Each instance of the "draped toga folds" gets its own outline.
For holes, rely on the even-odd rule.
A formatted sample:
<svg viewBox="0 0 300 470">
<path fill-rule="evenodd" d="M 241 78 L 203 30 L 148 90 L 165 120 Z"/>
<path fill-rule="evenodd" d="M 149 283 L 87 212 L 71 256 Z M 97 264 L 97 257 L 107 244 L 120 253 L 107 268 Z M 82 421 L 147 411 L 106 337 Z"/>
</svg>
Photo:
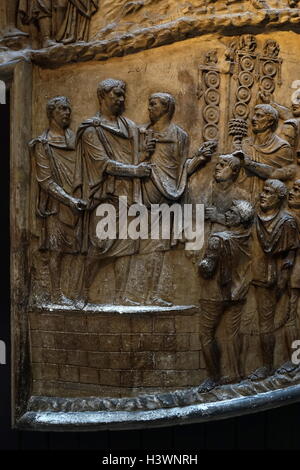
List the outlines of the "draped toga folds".
<svg viewBox="0 0 300 470">
<path fill-rule="evenodd" d="M 289 316 L 289 293 L 286 291 L 278 300 L 277 295 L 278 289 L 277 285 L 280 273 L 284 265 L 285 258 L 290 251 L 296 251 L 299 246 L 299 232 L 295 218 L 290 213 L 280 210 L 272 217 L 265 217 L 262 213 L 257 214 L 256 228 L 253 241 L 253 251 L 256 255 L 252 262 L 252 286 L 248 296 L 244 314 L 243 330 L 246 334 L 271 333 L 284 324 L 287 320 Z"/>
<path fill-rule="evenodd" d="M 295 163 L 292 149 L 288 142 L 282 139 L 274 133 L 268 141 L 261 145 L 257 144 L 250 138 L 243 141 L 243 150 L 253 161 L 271 166 L 275 169 L 288 169 L 291 164 Z M 246 171 L 246 173 L 242 170 L 238 180 L 242 185 L 243 188 L 249 191 L 254 199 L 258 197 L 264 186 L 264 180 Z M 288 179 L 288 172 L 285 178 L 283 172 L 283 180 Z"/>
<path fill-rule="evenodd" d="M 291 279 L 291 288 L 295 288 L 300 289 L 300 249 L 298 248 L 296 255 L 295 262 L 292 270 Z M 297 222 L 299 233 L 300 233 L 300 211 L 295 209 L 291 211 Z"/>
<path fill-rule="evenodd" d="M 117 118 L 118 127 L 113 127 L 105 122 L 100 114 L 82 123 L 77 134 L 77 147 L 76 168 L 74 184 L 74 194 L 83 198 L 89 205 L 84 218 L 82 252 L 92 257 L 101 259 L 131 255 L 138 251 L 138 240 L 127 239 L 123 240 L 118 240 L 118 229 L 114 240 L 103 240 L 97 236 L 96 228 L 100 218 L 96 216 L 97 207 L 103 203 L 110 203 L 115 207 L 117 216 L 117 230 L 119 223 L 119 196 L 127 196 L 128 206 L 135 202 L 140 202 L 140 184 L 138 180 L 122 176 L 122 170 L 119 177 L 106 174 L 107 165 L 111 162 L 117 162 L 125 164 L 138 164 L 138 130 L 136 124 L 124 117 Z"/>
<path fill-rule="evenodd" d="M 179 201 L 183 195 L 185 191 L 187 183 L 187 168 L 186 164 L 189 153 L 189 138 L 187 133 L 178 126 L 172 123 L 168 127 L 165 131 L 161 132 L 152 131 L 154 137 L 157 141 L 155 151 L 151 158 L 152 169 L 151 176 L 142 181 L 142 195 L 143 203 L 149 208 L 154 204 L 172 204 Z M 157 240 L 141 240 L 141 252 L 144 253 L 155 251 L 164 251 L 170 249 L 171 245 L 171 240 L 166 240 L 161 239 Z M 147 124 L 146 129 L 151 129 L 151 124 Z M 158 222 L 161 230 L 161 217 Z"/>
<path fill-rule="evenodd" d="M 52 0 L 20 0 L 18 10 L 19 16 L 20 14 L 21 19 L 24 24 L 28 24 L 46 17 L 52 17 Z"/>
<path fill-rule="evenodd" d="M 89 33 L 90 23 L 91 17 L 97 12 L 98 8 L 98 0 L 69 0 L 68 2 L 67 9 L 64 20 L 58 31 L 56 39 L 61 42 L 88 41 L 89 37 Z"/>
<path fill-rule="evenodd" d="M 30 142 L 30 146 L 34 169 L 34 176 L 38 184 L 39 188 L 37 192 L 36 211 L 37 215 L 42 219 L 42 224 L 40 242 L 40 249 L 55 251 L 66 253 L 78 253 L 80 248 L 81 219 L 79 215 L 74 213 L 66 200 L 65 204 L 60 197 L 58 200 L 56 193 L 52 189 L 53 183 L 59 186 L 66 192 L 71 194 L 73 185 L 73 180 L 75 168 L 75 136 L 72 131 L 66 129 L 65 136 L 57 136 L 53 137 L 46 131 L 40 136 Z"/>
</svg>

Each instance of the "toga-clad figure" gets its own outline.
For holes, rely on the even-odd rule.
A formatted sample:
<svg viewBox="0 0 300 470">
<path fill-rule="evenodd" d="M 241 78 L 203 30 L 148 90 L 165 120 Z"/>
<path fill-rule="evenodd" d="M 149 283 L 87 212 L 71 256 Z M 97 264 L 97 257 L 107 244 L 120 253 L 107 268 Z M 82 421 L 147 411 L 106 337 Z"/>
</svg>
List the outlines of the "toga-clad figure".
<svg viewBox="0 0 300 470">
<path fill-rule="evenodd" d="M 275 132 L 278 126 L 279 116 L 278 111 L 270 105 L 266 104 L 256 105 L 252 121 L 252 125 L 253 137 L 243 140 L 243 152 L 245 153 L 244 166 L 246 172 L 247 178 L 239 178 L 239 182 L 242 184 L 243 188 L 250 191 L 254 200 L 256 199 L 262 190 L 265 180 L 269 178 L 285 181 L 294 177 L 295 169 L 293 165 L 295 161 L 292 149 L 288 142 L 279 137 Z"/>
<path fill-rule="evenodd" d="M 299 165 L 300 151 L 300 91 L 296 90 L 292 95 L 290 108 L 280 105 L 275 102 L 271 103 L 274 108 L 278 111 L 280 119 L 284 121 L 282 126 L 281 133 L 284 139 L 288 141 L 294 150 L 298 165 Z"/>
<path fill-rule="evenodd" d="M 171 94 L 160 92 L 150 95 L 148 105 L 149 116 L 150 122 L 139 130 L 142 150 L 147 142 L 155 144 L 154 151 L 150 154 L 145 151 L 141 153 L 142 157 L 151 164 L 151 176 L 142 180 L 141 184 L 143 204 L 149 209 L 154 205 L 162 204 L 171 205 L 180 201 L 185 192 L 189 176 L 207 163 L 217 143 L 209 142 L 201 146 L 193 158 L 189 158 L 189 136 L 184 130 L 172 121 L 176 106 L 175 99 Z M 177 244 L 171 233 L 169 238 L 165 239 L 161 236 L 157 239 L 141 240 L 140 253 L 146 255 L 148 286 L 144 293 L 146 302 L 151 304 L 166 305 L 167 302 L 160 297 L 159 283 L 163 268 L 165 253 Z M 160 234 L 162 229 L 162 214 L 156 220 Z"/>
<path fill-rule="evenodd" d="M 257 368 L 250 378 L 254 380 L 265 378 L 274 371 L 275 330 L 287 323 L 290 312 L 290 294 L 288 290 L 292 269 L 294 265 L 296 252 L 300 244 L 298 227 L 295 218 L 289 213 L 284 210 L 284 205 L 288 192 L 284 183 L 278 180 L 270 179 L 265 182 L 263 190 L 260 196 L 260 205 L 257 216 L 253 250 L 255 254 L 252 263 L 252 285 L 250 289 L 244 314 L 244 326 L 248 325 L 248 334 L 259 334 L 261 343 L 262 355 L 262 366 Z"/>
<path fill-rule="evenodd" d="M 298 340 L 300 336 L 300 315 L 299 311 L 300 285 L 300 249 L 298 248 L 296 255 L 294 264 L 292 268 L 290 280 L 290 304 L 288 320 L 284 327 L 285 332 L 286 348 L 289 358 L 281 368 L 281 370 L 289 370 L 293 369 L 297 366 L 291 362 L 291 358 L 293 351 L 292 345 L 294 341 Z M 300 234 L 300 179 L 294 181 L 293 185 L 289 192 L 288 201 L 289 212 L 294 216 L 297 222 L 299 232 Z"/>
<path fill-rule="evenodd" d="M 71 106 L 67 97 L 53 97 L 47 104 L 47 114 L 49 121 L 49 127 L 42 135 L 32 140 L 29 144 L 34 165 L 36 182 L 38 182 L 38 198 L 36 206 L 37 215 L 42 221 L 40 241 L 40 250 L 50 252 L 49 261 L 49 266 L 52 288 L 52 300 L 58 303 L 68 303 L 68 300 L 61 290 L 61 283 L 62 261 L 63 254 L 78 254 L 80 250 L 81 224 L 80 212 L 86 208 L 86 203 L 81 199 L 72 196 L 73 182 L 75 167 L 75 135 L 69 128 L 71 116 Z"/>
<path fill-rule="evenodd" d="M 139 163 L 138 129 L 135 123 L 122 115 L 125 108 L 125 97 L 126 85 L 122 80 L 108 79 L 99 83 L 97 92 L 101 111 L 94 117 L 82 123 L 78 130 L 77 137 L 77 159 L 74 186 L 74 193 L 88 201 L 88 210 L 85 215 L 84 222 L 82 251 L 87 257 L 85 273 L 84 300 L 87 301 L 90 288 L 100 267 L 105 265 L 104 260 L 110 262 L 115 259 L 115 275 L 117 299 L 120 302 L 124 293 L 130 267 L 130 256 L 139 251 L 139 240 L 121 239 L 117 232 L 115 239 L 103 239 L 97 232 L 97 224 L 100 220 L 97 216 L 97 208 L 103 203 L 111 203 L 116 209 L 117 219 L 119 215 L 119 197 L 127 197 L 127 206 L 123 208 L 127 210 L 132 203 L 141 203 L 141 195 L 140 178 L 144 178 L 150 175 L 151 169 L 148 163 Z"/>
<path fill-rule="evenodd" d="M 66 44 L 78 41 L 88 41 L 89 37 L 89 32 L 91 17 L 98 11 L 98 0 L 19 0 L 18 13 L 23 24 L 34 24 L 39 28 L 42 39 L 42 47 L 50 47 L 56 45 L 57 41 Z"/>
<path fill-rule="evenodd" d="M 20 17 L 23 24 L 35 24 L 39 28 L 42 40 L 42 47 L 50 47 L 56 45 L 56 41 L 54 39 L 55 34 L 53 30 L 53 15 L 54 11 L 52 3 L 52 0 L 20 0 L 19 2 L 18 13 Z"/>
<path fill-rule="evenodd" d="M 65 44 L 72 43 L 78 41 L 88 41 L 89 37 L 90 23 L 91 17 L 97 12 L 99 0 L 68 0 L 67 8 L 64 19 L 57 32 L 56 36 L 56 40 Z"/>
</svg>

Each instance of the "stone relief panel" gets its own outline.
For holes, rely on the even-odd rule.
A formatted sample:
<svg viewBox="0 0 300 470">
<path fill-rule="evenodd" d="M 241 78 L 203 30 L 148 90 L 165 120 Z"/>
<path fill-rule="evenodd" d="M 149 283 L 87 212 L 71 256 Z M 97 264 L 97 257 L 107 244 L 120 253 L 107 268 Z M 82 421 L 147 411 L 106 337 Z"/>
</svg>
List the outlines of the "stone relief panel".
<svg viewBox="0 0 300 470">
<path fill-rule="evenodd" d="M 2 11 L 4 21 L 2 27 L 4 44 L 13 48 L 22 48 L 22 42 L 25 36 L 30 36 L 30 42 L 33 47 L 38 48 L 45 48 L 57 45 L 57 43 L 68 44 L 80 41 L 88 41 L 90 37 L 90 23 L 93 16 L 98 10 L 98 0 L 53 0 L 10 0 L 12 1 L 3 2 Z"/>
<path fill-rule="evenodd" d="M 269 0 L 168 2 L 160 0 L 129 1 L 18 1 L 5 6 L 1 63 L 28 63 L 32 73 L 30 134 L 26 146 L 29 195 L 26 199 L 28 284 L 24 302 L 26 330 L 24 336 L 28 370 L 27 401 L 22 397 L 23 416 L 18 424 L 37 429 L 59 426 L 59 418 L 50 413 L 62 413 L 62 424 L 73 427 L 67 412 L 148 411 L 205 404 L 281 391 L 299 385 L 299 364 L 292 360 L 293 344 L 300 338 L 299 269 L 300 228 L 299 223 L 300 192 L 299 155 L 300 78 L 297 53 L 299 40 L 296 32 L 276 31 L 254 34 L 243 30 L 238 34 L 205 34 L 205 30 L 192 34 L 195 17 L 225 24 L 227 15 L 238 23 L 275 16 L 278 22 L 283 14 L 298 21 L 298 2 Z M 140 36 L 157 27 L 156 40 L 139 46 Z M 168 39 L 182 19 L 188 26 L 184 34 L 201 37 L 187 38 L 177 31 L 172 41 Z M 160 35 L 163 43 L 154 43 Z"/>
<path fill-rule="evenodd" d="M 290 361 L 291 345 L 298 333 L 297 288 L 291 293 L 287 290 L 291 277 L 296 278 L 299 237 L 297 219 L 288 208 L 297 191 L 297 104 L 290 107 L 289 100 L 299 96 L 294 88 L 297 69 L 288 47 L 288 33 L 277 33 L 275 42 L 271 35 L 243 35 L 235 39 L 195 39 L 187 57 L 184 43 L 103 64 L 71 65 L 53 71 L 34 67 L 33 135 L 41 135 L 30 142 L 32 163 L 31 238 L 31 325 L 34 356 L 64 354 L 63 365 L 57 365 L 51 381 L 46 378 L 47 360 L 34 361 L 34 393 L 67 396 L 85 395 L 90 390 L 117 396 L 153 391 L 158 381 L 170 390 L 200 382 L 205 392 L 220 384 L 262 380 L 273 375 L 276 368 L 286 372 L 295 369 Z M 118 220 L 132 204 L 142 203 L 147 213 L 154 203 L 170 205 L 185 201 L 204 204 L 205 227 L 204 246 L 198 250 L 185 250 L 185 241 L 159 238 L 155 240 L 120 239 L 121 224 L 114 240 L 99 239 L 99 212 L 106 203 L 113 205 Z M 43 320 L 53 322 L 48 310 L 56 312 L 59 332 L 37 338 Z M 77 331 L 79 347 L 67 316 L 60 322 L 62 312 L 79 312 Z M 146 315 L 138 332 L 131 316 L 133 311 L 159 314 L 156 320 Z M 126 314 L 122 321 L 122 330 L 112 328 L 116 319 L 108 315 L 118 309 Z M 161 335 L 164 331 L 175 344 L 164 347 Z M 189 327 L 180 322 L 179 311 L 189 315 Z M 76 367 L 73 355 L 79 350 L 84 358 Z M 104 317 L 92 321 L 88 315 L 101 311 Z M 128 383 L 126 378 L 133 363 L 137 365 Z M 287 133 L 288 125 L 292 130 L 289 141 L 279 136 Z M 71 372 L 70 379 L 60 379 L 63 370 Z M 170 63 L 164 59 L 171 53 L 174 60 Z M 157 226 L 161 228 L 163 218 L 157 218 Z M 253 356 L 247 354 L 248 349 L 257 351 Z M 90 333 L 91 344 L 84 343 Z M 120 207 L 120 196 L 126 206 Z"/>
</svg>

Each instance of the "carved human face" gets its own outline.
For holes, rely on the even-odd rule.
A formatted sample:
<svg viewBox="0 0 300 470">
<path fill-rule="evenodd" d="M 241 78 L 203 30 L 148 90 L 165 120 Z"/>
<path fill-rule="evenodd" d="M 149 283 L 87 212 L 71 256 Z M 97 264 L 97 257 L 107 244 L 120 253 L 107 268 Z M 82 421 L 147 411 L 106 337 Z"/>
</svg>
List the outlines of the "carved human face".
<svg viewBox="0 0 300 470">
<path fill-rule="evenodd" d="M 266 183 L 264 186 L 262 193 L 260 195 L 260 206 L 263 211 L 266 211 L 280 207 L 281 204 L 281 200 L 275 188 L 270 185 Z"/>
<path fill-rule="evenodd" d="M 233 180 L 234 176 L 234 173 L 232 168 L 227 160 L 222 158 L 219 158 L 216 164 L 215 169 L 214 177 L 217 182 L 223 182 Z"/>
<path fill-rule="evenodd" d="M 292 110 L 294 117 L 300 117 L 300 91 L 295 91 L 297 92 L 293 93 L 292 100 Z"/>
<path fill-rule="evenodd" d="M 70 106 L 65 103 L 58 103 L 55 108 L 52 112 L 51 119 L 51 121 L 56 123 L 60 128 L 65 129 L 69 127 L 71 120 L 71 110 Z"/>
<path fill-rule="evenodd" d="M 122 115 L 125 109 L 125 91 L 123 88 L 119 87 L 114 87 L 107 93 L 106 93 L 102 99 L 102 107 L 103 107 L 111 114 L 116 117 Z"/>
<path fill-rule="evenodd" d="M 296 180 L 293 185 L 289 193 L 288 200 L 289 207 L 294 208 L 300 208 L 300 180 Z"/>
<path fill-rule="evenodd" d="M 294 148 L 296 136 L 296 132 L 295 128 L 291 125 L 287 124 L 284 124 L 282 130 L 282 134 L 284 139 Z"/>
<path fill-rule="evenodd" d="M 257 110 L 256 108 L 252 119 L 252 127 L 253 131 L 255 134 L 263 132 L 272 127 L 274 120 L 273 118 L 262 109 L 258 108 Z"/>
<path fill-rule="evenodd" d="M 231 227 L 235 227 L 240 225 L 241 223 L 241 217 L 237 207 L 233 206 L 225 213 L 225 217 L 226 225 L 227 225 Z"/>
<path fill-rule="evenodd" d="M 150 97 L 149 102 L 148 108 L 149 116 L 151 123 L 154 123 L 160 120 L 162 116 L 163 116 L 167 113 L 168 109 L 167 104 L 162 102 L 158 97 Z"/>
</svg>

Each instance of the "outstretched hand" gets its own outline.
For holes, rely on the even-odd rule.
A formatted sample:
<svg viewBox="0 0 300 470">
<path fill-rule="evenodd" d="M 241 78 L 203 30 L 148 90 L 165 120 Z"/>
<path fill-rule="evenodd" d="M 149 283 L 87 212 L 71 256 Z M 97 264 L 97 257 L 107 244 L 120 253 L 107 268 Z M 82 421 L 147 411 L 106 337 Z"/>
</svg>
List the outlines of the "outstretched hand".
<svg viewBox="0 0 300 470">
<path fill-rule="evenodd" d="M 86 210 L 88 205 L 87 202 L 82 199 L 78 198 L 72 198 L 70 201 L 70 206 L 73 210 L 81 212 L 82 211 Z"/>
<path fill-rule="evenodd" d="M 213 154 L 217 147 L 218 142 L 215 140 L 211 140 L 213 141 L 208 141 L 203 143 L 198 150 L 195 155 L 196 157 L 201 158 L 206 161 L 210 160 Z"/>
<path fill-rule="evenodd" d="M 141 177 L 149 177 L 151 173 L 151 164 L 150 164 L 146 162 L 141 162 L 136 168 L 136 175 L 134 176 Z"/>
</svg>

